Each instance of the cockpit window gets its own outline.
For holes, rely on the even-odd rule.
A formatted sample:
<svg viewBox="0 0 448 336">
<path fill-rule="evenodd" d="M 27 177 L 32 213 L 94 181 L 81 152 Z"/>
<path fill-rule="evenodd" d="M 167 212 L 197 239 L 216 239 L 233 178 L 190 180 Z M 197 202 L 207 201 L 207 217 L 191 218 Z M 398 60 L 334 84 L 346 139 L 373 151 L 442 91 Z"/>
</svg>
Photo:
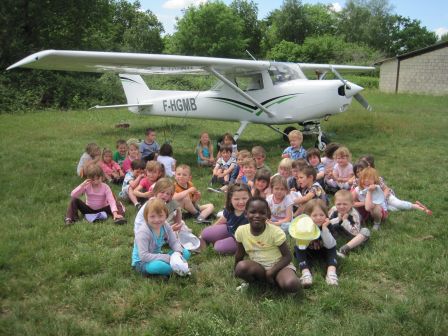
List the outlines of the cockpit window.
<svg viewBox="0 0 448 336">
<path fill-rule="evenodd" d="M 273 62 L 270 67 L 268 71 L 274 85 L 284 82 L 297 79 L 302 78 L 298 68 L 293 64 L 283 63 L 279 63 Z"/>
</svg>

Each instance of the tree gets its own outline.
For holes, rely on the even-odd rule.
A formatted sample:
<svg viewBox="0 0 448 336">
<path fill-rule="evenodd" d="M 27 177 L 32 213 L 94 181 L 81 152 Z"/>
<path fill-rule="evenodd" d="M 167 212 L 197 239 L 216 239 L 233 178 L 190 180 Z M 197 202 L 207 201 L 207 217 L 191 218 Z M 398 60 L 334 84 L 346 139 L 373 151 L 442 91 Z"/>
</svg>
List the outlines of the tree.
<svg viewBox="0 0 448 336">
<path fill-rule="evenodd" d="M 177 30 L 172 37 L 171 46 L 175 48 L 175 52 L 187 55 L 226 57 L 242 57 L 248 42 L 243 36 L 243 22 L 239 16 L 236 16 L 232 9 L 220 1 L 204 3 L 198 7 L 190 6 L 185 12 L 184 16 L 177 20 Z"/>
<path fill-rule="evenodd" d="M 391 56 L 405 53 L 426 47 L 437 42 L 437 37 L 435 33 L 428 31 L 426 27 L 422 27 L 419 20 L 413 20 L 407 17 L 397 15 L 393 17 L 394 19 L 394 25 L 391 34 L 391 38 L 392 42 L 387 50 L 387 54 Z"/>
<path fill-rule="evenodd" d="M 243 28 L 242 35 L 247 41 L 247 49 L 252 55 L 259 56 L 260 52 L 261 34 L 261 30 L 260 23 L 258 19 L 258 5 L 251 0 L 234 0 L 230 5 L 230 7 L 238 17 L 242 20 L 243 24 Z"/>
</svg>

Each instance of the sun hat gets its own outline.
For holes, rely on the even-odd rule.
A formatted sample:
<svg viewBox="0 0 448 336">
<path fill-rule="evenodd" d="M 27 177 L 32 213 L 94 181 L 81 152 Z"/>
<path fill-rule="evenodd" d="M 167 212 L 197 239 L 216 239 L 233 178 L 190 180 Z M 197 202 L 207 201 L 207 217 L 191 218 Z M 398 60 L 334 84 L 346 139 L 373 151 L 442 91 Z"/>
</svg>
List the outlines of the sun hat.
<svg viewBox="0 0 448 336">
<path fill-rule="evenodd" d="M 289 233 L 292 237 L 296 239 L 296 244 L 300 250 L 305 250 L 311 241 L 320 238 L 320 230 L 318 227 L 308 215 L 302 214 L 294 219 L 291 224 L 289 228 Z"/>
<path fill-rule="evenodd" d="M 199 248 L 200 246 L 200 239 L 190 232 L 184 230 L 180 230 L 178 234 L 178 238 L 180 242 L 180 243 L 185 249 L 190 250 L 195 250 Z"/>
</svg>

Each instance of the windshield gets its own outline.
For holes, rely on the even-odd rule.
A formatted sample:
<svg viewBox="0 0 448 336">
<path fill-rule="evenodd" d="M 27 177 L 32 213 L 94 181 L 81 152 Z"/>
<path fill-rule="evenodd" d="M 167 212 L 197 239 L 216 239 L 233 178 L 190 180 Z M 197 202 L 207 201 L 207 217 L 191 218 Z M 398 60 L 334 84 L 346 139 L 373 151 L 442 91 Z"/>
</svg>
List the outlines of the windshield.
<svg viewBox="0 0 448 336">
<path fill-rule="evenodd" d="M 305 77 L 298 67 L 294 64 L 290 63 L 282 63 L 272 62 L 270 67 L 268 71 L 274 85 L 292 80 L 300 79 Z"/>
</svg>

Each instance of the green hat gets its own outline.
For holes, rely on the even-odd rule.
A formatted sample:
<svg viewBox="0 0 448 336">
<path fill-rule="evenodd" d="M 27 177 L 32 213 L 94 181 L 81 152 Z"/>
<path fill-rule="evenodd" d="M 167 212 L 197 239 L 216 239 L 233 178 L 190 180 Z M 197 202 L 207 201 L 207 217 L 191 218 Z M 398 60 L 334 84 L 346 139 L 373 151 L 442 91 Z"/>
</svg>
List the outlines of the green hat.
<svg viewBox="0 0 448 336">
<path fill-rule="evenodd" d="M 320 238 L 320 230 L 318 227 L 308 215 L 302 214 L 294 219 L 289 227 L 289 233 L 292 237 L 296 239 L 296 244 L 300 250 L 305 250 L 311 241 Z"/>
</svg>

